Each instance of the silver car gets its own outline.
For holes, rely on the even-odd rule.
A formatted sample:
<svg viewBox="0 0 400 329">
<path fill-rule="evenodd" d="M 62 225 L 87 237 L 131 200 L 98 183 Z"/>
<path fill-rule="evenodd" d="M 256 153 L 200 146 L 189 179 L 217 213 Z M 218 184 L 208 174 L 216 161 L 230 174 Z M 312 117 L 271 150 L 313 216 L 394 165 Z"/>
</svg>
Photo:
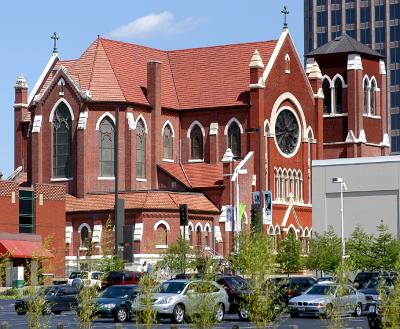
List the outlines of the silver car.
<svg viewBox="0 0 400 329">
<path fill-rule="evenodd" d="M 223 320 L 225 312 L 229 309 L 228 295 L 222 287 L 213 281 L 197 280 L 190 281 L 188 280 L 169 280 L 162 283 L 153 290 L 152 297 L 152 309 L 156 312 L 159 317 L 170 317 L 176 323 L 181 323 L 189 316 L 199 313 L 202 308 L 206 307 L 211 310 L 215 311 L 215 319 L 218 323 Z M 145 307 L 142 296 L 138 296 L 132 306 L 134 313 L 143 311 Z"/>
<path fill-rule="evenodd" d="M 366 309 L 366 300 L 365 295 L 359 292 L 349 285 L 325 284 L 316 284 L 301 295 L 293 298 L 289 300 L 288 309 L 291 317 L 295 318 L 305 314 L 329 317 L 332 315 L 333 307 L 336 306 L 339 313 L 342 314 L 353 314 L 356 316 L 361 316 Z"/>
</svg>

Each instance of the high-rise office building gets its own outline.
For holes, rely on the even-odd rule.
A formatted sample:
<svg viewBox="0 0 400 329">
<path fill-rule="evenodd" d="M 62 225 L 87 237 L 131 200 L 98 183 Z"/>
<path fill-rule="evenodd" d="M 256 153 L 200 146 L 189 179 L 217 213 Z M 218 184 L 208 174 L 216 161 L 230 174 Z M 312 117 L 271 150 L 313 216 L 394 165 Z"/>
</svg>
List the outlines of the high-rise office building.
<svg viewBox="0 0 400 329">
<path fill-rule="evenodd" d="M 388 87 L 388 104 L 390 108 L 391 148 L 391 153 L 400 153 L 400 0 L 304 0 L 304 26 L 305 30 L 304 49 L 306 54 L 311 51 L 345 33 L 381 53 L 386 58 Z"/>
</svg>

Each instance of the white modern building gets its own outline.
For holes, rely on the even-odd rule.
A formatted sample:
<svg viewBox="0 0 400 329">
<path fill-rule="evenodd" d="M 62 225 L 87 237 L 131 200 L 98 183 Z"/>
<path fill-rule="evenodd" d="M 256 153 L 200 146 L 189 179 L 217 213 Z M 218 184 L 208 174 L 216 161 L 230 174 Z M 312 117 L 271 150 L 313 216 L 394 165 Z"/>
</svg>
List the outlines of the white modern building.
<svg viewBox="0 0 400 329">
<path fill-rule="evenodd" d="M 361 225 L 367 233 L 373 234 L 382 219 L 396 237 L 400 237 L 400 200 L 399 196 L 400 186 L 400 156 L 387 156 L 385 157 L 378 157 L 320 160 L 312 162 L 312 197 L 313 209 L 312 216 L 314 232 L 322 232 L 332 225 L 339 237 L 341 233 L 341 185 L 335 182 L 334 178 L 342 178 L 348 190 L 343 189 L 343 216 L 345 237 L 350 236 L 357 224 Z"/>
</svg>

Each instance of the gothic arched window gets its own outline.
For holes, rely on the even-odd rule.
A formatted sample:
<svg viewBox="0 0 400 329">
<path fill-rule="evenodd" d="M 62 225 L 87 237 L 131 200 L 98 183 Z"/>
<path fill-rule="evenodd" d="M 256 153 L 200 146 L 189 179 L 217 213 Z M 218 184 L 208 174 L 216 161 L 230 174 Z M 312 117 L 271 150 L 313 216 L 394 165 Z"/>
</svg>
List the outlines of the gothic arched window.
<svg viewBox="0 0 400 329">
<path fill-rule="evenodd" d="M 53 120 L 52 119 L 53 153 L 53 178 L 70 178 L 72 174 L 71 166 L 72 168 L 72 118 L 69 109 L 65 103 L 61 102 L 55 110 Z"/>
<path fill-rule="evenodd" d="M 335 89 L 335 112 L 338 113 L 343 113 L 343 105 L 342 101 L 343 93 L 343 87 L 341 79 L 337 78 L 335 81 L 334 85 Z"/>
<path fill-rule="evenodd" d="M 202 160 L 203 158 L 203 136 L 202 131 L 199 125 L 196 124 L 192 129 L 190 133 L 191 154 L 191 159 Z"/>
<path fill-rule="evenodd" d="M 141 118 L 137 123 L 136 126 L 136 177 L 139 178 L 145 178 L 145 166 L 146 160 L 145 156 L 146 148 L 146 134 L 144 122 L 143 122 Z"/>
<path fill-rule="evenodd" d="M 81 229 L 80 233 L 81 241 L 81 247 L 87 248 L 88 247 L 89 239 L 89 230 L 87 226 L 83 226 Z"/>
<path fill-rule="evenodd" d="M 167 246 L 168 244 L 168 238 L 167 240 L 168 232 L 167 228 L 164 224 L 160 224 L 157 226 L 156 233 L 156 244 L 159 245 L 163 245 Z"/>
<path fill-rule="evenodd" d="M 239 125 L 234 121 L 230 124 L 230 125 L 228 129 L 228 149 L 229 147 L 234 155 L 235 156 L 240 157 L 241 153 L 241 133 Z"/>
<path fill-rule="evenodd" d="M 209 247 L 209 246 L 210 230 L 208 226 L 205 229 L 205 246 L 208 247 Z"/>
<path fill-rule="evenodd" d="M 99 147 L 99 159 L 100 177 L 114 177 L 114 124 L 111 118 L 107 116 L 101 122 L 99 126 L 99 134 L 100 138 Z"/>
<path fill-rule="evenodd" d="M 364 79 L 364 85 L 363 83 L 364 89 L 364 113 L 367 114 L 369 113 L 368 106 L 369 108 L 369 91 L 368 78 Z"/>
<path fill-rule="evenodd" d="M 330 83 L 328 79 L 324 79 L 322 86 L 323 94 L 324 94 L 323 109 L 323 113 L 325 114 L 329 114 L 332 112 L 331 103 L 331 92 Z"/>
<path fill-rule="evenodd" d="M 164 127 L 163 132 L 163 158 L 165 159 L 169 159 L 169 160 L 173 159 L 173 137 L 172 128 L 168 124 Z"/>
<path fill-rule="evenodd" d="M 370 115 L 376 115 L 376 85 L 374 80 L 371 81 L 370 94 Z"/>
<path fill-rule="evenodd" d="M 201 239 L 201 228 L 198 226 L 196 230 L 196 241 L 197 247 L 201 247 L 202 244 Z"/>
</svg>

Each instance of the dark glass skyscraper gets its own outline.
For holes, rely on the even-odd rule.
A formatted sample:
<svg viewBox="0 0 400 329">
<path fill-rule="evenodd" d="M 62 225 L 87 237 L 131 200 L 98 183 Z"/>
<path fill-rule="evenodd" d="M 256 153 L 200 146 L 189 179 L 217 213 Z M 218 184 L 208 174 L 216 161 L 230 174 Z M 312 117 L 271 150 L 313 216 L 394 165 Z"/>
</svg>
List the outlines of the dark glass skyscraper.
<svg viewBox="0 0 400 329">
<path fill-rule="evenodd" d="M 340 35 L 345 33 L 376 50 L 386 57 L 388 86 L 388 106 L 390 107 L 391 153 L 400 153 L 400 0 L 304 0 L 304 27 L 305 31 L 304 48 L 306 54 Z"/>
</svg>

